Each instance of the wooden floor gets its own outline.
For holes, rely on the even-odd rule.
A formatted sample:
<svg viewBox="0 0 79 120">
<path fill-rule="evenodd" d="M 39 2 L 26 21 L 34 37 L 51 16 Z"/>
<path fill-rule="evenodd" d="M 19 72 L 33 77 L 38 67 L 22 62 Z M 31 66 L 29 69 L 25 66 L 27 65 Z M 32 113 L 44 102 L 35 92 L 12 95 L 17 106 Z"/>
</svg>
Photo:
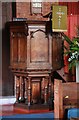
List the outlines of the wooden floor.
<svg viewBox="0 0 79 120">
<path fill-rule="evenodd" d="M 38 106 L 38 110 L 36 107 L 36 110 L 34 106 L 31 110 L 31 108 L 29 109 L 25 109 L 27 108 L 21 107 L 19 105 L 19 107 L 15 105 L 13 106 L 13 110 L 10 111 L 10 105 L 7 110 L 3 111 L 0 111 L 0 116 L 8 115 L 21 114 L 27 114 L 36 113 L 40 113 L 53 112 L 53 110 L 49 110 L 49 108 L 42 108 L 42 110 L 40 106 L 40 109 Z M 33 110 L 33 108 L 34 108 L 34 109 Z"/>
</svg>

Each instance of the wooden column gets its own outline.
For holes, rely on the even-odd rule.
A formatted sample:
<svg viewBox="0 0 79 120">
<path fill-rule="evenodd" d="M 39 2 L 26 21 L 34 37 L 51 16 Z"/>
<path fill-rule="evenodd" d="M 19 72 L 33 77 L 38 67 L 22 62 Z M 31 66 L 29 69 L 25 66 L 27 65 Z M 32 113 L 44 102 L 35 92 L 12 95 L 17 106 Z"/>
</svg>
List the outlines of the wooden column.
<svg viewBox="0 0 79 120">
<path fill-rule="evenodd" d="M 19 102 L 20 92 L 20 84 L 19 79 L 15 74 L 15 79 L 14 77 L 15 81 L 15 90 L 16 102 Z"/>
<path fill-rule="evenodd" d="M 24 100 L 24 82 L 22 76 L 20 76 L 20 97 L 19 98 L 20 102 L 23 102 Z"/>
<path fill-rule="evenodd" d="M 28 88 L 27 87 L 27 78 L 24 78 L 25 88 L 24 99 L 25 97 L 25 104 L 28 104 L 27 98 L 28 100 L 27 92 Z"/>
<path fill-rule="evenodd" d="M 44 77 L 40 78 L 42 79 L 41 84 L 41 98 L 43 104 L 44 102 L 44 88 L 45 90 L 44 84 L 45 78 Z"/>
<path fill-rule="evenodd" d="M 16 98 L 16 86 L 17 76 L 15 74 L 14 79 L 14 94 Z"/>
<path fill-rule="evenodd" d="M 48 100 L 48 77 L 45 77 L 45 84 L 44 97 L 44 104 L 47 104 Z"/>
<path fill-rule="evenodd" d="M 31 77 L 28 77 L 28 108 L 31 104 L 31 94 L 32 96 L 31 90 L 32 92 L 31 83 Z"/>
<path fill-rule="evenodd" d="M 63 98 L 62 93 L 63 92 L 62 88 L 63 90 L 62 85 L 62 80 L 59 80 L 55 79 L 54 88 L 54 118 L 57 119 L 63 119 L 63 101 L 62 96 Z"/>
<path fill-rule="evenodd" d="M 51 77 L 49 77 L 48 83 L 49 81 L 48 85 L 49 83 L 48 87 L 49 85 L 48 90 L 48 95 L 50 98 L 51 94 Z"/>
</svg>

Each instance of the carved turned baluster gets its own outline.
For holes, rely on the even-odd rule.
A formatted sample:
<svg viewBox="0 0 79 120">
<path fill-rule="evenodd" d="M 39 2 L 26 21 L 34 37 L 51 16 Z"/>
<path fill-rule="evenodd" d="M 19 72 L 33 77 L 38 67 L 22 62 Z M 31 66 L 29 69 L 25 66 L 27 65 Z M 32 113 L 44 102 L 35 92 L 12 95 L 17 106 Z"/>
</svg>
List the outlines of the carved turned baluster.
<svg viewBox="0 0 79 120">
<path fill-rule="evenodd" d="M 16 98 L 16 102 L 19 102 L 20 92 L 20 82 L 18 77 L 16 75 L 15 78 L 15 90 Z"/>
<path fill-rule="evenodd" d="M 16 98 L 16 86 L 17 76 L 15 74 L 14 79 L 14 94 Z"/>
<path fill-rule="evenodd" d="M 49 84 L 48 92 L 49 96 L 48 94 L 49 98 L 51 95 L 51 78 L 50 76 L 48 81 L 49 81 L 48 85 Z"/>
<path fill-rule="evenodd" d="M 44 101 L 44 87 L 45 89 L 44 84 L 45 78 L 43 76 L 41 83 L 41 96 L 42 104 Z"/>
<path fill-rule="evenodd" d="M 31 91 L 31 77 L 28 77 L 28 106 L 32 105 L 31 104 L 31 94 L 32 96 Z"/>
<path fill-rule="evenodd" d="M 27 80 L 28 79 L 24 78 L 25 88 L 24 96 L 25 100 L 25 104 L 28 104 L 27 98 L 28 100 L 27 93 L 27 89 L 28 91 L 27 86 Z"/>
<path fill-rule="evenodd" d="M 44 101 L 45 99 L 44 104 L 47 104 L 48 100 L 48 77 L 45 77 L 45 86 L 44 97 Z"/>
<path fill-rule="evenodd" d="M 23 102 L 24 100 L 24 82 L 22 76 L 20 76 L 20 97 L 19 98 L 20 102 Z"/>
</svg>

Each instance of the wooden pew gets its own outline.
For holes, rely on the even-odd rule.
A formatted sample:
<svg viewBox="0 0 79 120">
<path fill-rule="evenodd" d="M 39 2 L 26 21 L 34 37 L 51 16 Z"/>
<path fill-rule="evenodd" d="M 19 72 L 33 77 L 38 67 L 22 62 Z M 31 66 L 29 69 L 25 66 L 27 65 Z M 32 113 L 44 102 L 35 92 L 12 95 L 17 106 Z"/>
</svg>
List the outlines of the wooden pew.
<svg viewBox="0 0 79 120">
<path fill-rule="evenodd" d="M 64 119 L 65 119 L 65 110 L 68 108 L 79 108 L 79 102 L 78 104 L 79 98 L 79 83 L 74 82 L 70 82 L 62 83 L 62 80 L 55 79 L 54 82 L 54 114 L 55 118 Z"/>
</svg>

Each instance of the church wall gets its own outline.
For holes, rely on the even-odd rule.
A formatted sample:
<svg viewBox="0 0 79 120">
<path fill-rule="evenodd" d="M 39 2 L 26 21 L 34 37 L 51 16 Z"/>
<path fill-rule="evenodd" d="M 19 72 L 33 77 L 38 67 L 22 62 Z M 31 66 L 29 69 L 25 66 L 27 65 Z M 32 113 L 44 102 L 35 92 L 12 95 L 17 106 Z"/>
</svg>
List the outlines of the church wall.
<svg viewBox="0 0 79 120">
<path fill-rule="evenodd" d="M 0 1 L 0 97 L 2 94 L 2 30 L 1 32 L 2 26 L 2 3 Z"/>
<path fill-rule="evenodd" d="M 4 96 L 8 96 L 13 95 L 13 83 L 12 74 L 9 68 L 10 62 L 10 47 L 9 34 L 9 30 L 7 28 L 6 23 L 11 20 L 12 16 L 11 10 L 12 8 L 11 7 L 11 3 L 9 2 L 2 2 L 2 95 Z"/>
<path fill-rule="evenodd" d="M 42 15 L 40 14 L 34 15 L 36 14 L 31 14 L 32 12 L 31 7 L 31 3 L 29 2 L 17 2 L 16 5 L 16 17 L 21 18 L 26 18 L 32 20 L 48 20 L 45 18 L 43 18 L 43 15 L 48 14 L 46 13 L 50 12 L 51 8 L 51 5 L 54 4 L 59 4 L 57 3 L 47 2 L 43 2 L 42 5 Z"/>
</svg>

